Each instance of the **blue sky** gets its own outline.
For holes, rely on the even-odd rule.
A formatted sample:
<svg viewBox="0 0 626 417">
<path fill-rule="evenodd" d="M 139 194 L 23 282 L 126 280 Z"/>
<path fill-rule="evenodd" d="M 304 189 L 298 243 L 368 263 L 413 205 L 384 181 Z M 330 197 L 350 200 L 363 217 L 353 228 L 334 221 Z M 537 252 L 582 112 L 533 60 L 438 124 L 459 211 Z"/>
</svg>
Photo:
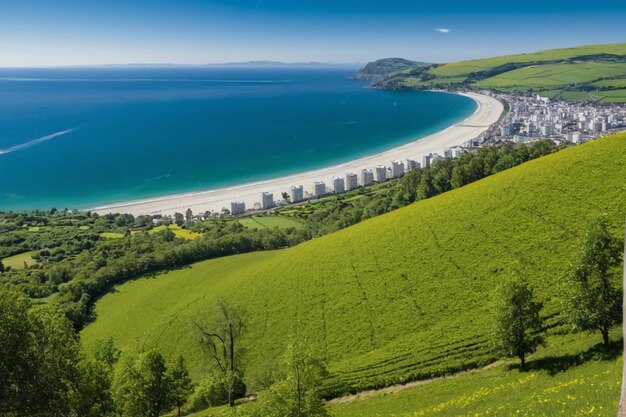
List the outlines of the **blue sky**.
<svg viewBox="0 0 626 417">
<path fill-rule="evenodd" d="M 362 63 L 382 57 L 398 56 L 422 61 L 441 62 L 594 43 L 626 42 L 626 2 L 610 0 L 596 2 L 517 0 L 513 6 L 506 1 L 432 1 L 364 0 L 169 0 L 0 0 L 0 67 L 132 63 L 179 63 L 196 64 L 256 60 L 279 60 L 289 62 L 317 61 L 343 63 Z"/>
</svg>

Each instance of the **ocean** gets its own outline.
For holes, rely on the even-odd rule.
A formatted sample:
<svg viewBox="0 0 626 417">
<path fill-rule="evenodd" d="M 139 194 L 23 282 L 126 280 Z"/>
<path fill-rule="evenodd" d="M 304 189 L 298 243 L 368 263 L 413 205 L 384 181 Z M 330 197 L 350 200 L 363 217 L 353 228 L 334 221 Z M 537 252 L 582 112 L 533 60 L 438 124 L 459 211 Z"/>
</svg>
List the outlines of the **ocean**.
<svg viewBox="0 0 626 417">
<path fill-rule="evenodd" d="M 279 67 L 271 68 L 232 67 L 103 67 L 60 69 L 0 69 L 0 211 L 60 208 L 83 209 L 100 205 L 186 192 L 205 190 L 283 176 L 339 163 L 380 152 L 441 130 L 470 116 L 476 110 L 476 102 L 464 96 L 426 91 L 385 91 L 368 88 L 368 82 L 349 79 L 358 68 L 329 67 L 325 68 Z"/>
</svg>

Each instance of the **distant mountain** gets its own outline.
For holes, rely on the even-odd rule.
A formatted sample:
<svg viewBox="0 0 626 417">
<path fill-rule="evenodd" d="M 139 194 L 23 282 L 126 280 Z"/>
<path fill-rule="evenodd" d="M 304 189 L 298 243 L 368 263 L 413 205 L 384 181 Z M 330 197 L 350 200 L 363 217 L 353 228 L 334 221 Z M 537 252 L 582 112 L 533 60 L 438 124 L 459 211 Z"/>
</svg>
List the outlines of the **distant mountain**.
<svg viewBox="0 0 626 417">
<path fill-rule="evenodd" d="M 368 63 L 363 69 L 359 70 L 355 76 L 355 79 L 368 80 L 375 82 L 382 80 L 387 76 L 394 73 L 408 69 L 423 67 L 427 67 L 433 64 L 421 62 L 413 61 L 401 58 L 384 58 L 386 59 L 381 59 Z"/>
</svg>

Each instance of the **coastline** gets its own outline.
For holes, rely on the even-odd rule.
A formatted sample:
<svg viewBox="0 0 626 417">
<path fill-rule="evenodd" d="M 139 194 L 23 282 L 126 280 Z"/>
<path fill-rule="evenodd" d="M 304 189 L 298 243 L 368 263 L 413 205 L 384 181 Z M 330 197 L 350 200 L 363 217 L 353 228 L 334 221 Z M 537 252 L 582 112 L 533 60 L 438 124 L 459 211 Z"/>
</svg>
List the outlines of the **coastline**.
<svg viewBox="0 0 626 417">
<path fill-rule="evenodd" d="M 410 158 L 420 161 L 423 154 L 436 153 L 443 154 L 443 149 L 460 145 L 467 141 L 475 138 L 488 129 L 490 125 L 498 121 L 504 109 L 502 103 L 493 97 L 475 93 L 457 93 L 473 99 L 479 106 L 471 116 L 458 123 L 438 132 L 377 154 L 319 169 L 278 178 L 211 190 L 173 195 L 101 206 L 89 210 L 98 214 L 117 213 L 128 213 L 136 216 L 141 214 L 156 215 L 172 215 L 177 212 L 183 213 L 189 208 L 195 213 L 202 213 L 208 210 L 219 212 L 224 206 L 230 210 L 230 201 L 244 201 L 247 208 L 252 208 L 254 204 L 260 201 L 260 194 L 265 191 L 273 192 L 275 199 L 280 198 L 281 192 L 289 192 L 291 185 L 303 185 L 306 192 L 313 193 L 313 181 L 324 181 L 328 187 L 332 182 L 332 176 L 343 176 L 348 172 L 353 172 L 359 175 L 361 170 L 365 168 L 373 169 L 377 165 L 382 164 L 388 166 L 392 160 Z"/>
</svg>

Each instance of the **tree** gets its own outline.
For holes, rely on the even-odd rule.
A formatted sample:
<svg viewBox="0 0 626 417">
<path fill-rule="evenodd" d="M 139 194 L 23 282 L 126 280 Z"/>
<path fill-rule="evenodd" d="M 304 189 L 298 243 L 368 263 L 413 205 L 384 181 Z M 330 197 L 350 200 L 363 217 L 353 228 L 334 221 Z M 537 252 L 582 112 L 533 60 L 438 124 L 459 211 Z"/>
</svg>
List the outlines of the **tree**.
<svg viewBox="0 0 626 417">
<path fill-rule="evenodd" d="M 84 360 L 78 365 L 79 375 L 79 379 L 73 389 L 70 399 L 71 407 L 74 415 L 82 417 L 105 417 L 115 415 L 115 405 L 111 393 L 111 384 L 112 370 L 107 364 L 98 360 Z"/>
<path fill-rule="evenodd" d="M 282 192 L 282 197 L 286 202 L 290 202 L 290 197 L 288 193 L 286 192 Z"/>
<path fill-rule="evenodd" d="M 496 354 L 508 357 L 517 356 L 520 360 L 520 370 L 524 370 L 526 366 L 526 356 L 535 351 L 537 347 L 544 343 L 542 320 L 539 313 L 542 307 L 541 303 L 535 301 L 533 291 L 526 282 L 517 280 L 507 280 L 501 287 L 495 304 L 492 340 L 493 349 Z"/>
<path fill-rule="evenodd" d="M 579 244 L 578 255 L 566 280 L 563 291 L 564 309 L 569 321 L 575 329 L 593 332 L 599 330 L 602 335 L 604 345 L 609 346 L 609 331 L 612 326 L 621 322 L 622 318 L 622 293 L 616 284 L 620 273 L 615 267 L 620 263 L 621 254 L 620 243 L 618 239 L 610 235 L 606 217 L 602 216 L 592 221 L 588 226 L 584 237 Z"/>
<path fill-rule="evenodd" d="M 314 356 L 306 341 L 295 341 L 288 345 L 282 360 L 282 374 L 280 380 L 274 384 L 264 396 L 260 396 L 260 408 L 258 415 L 265 417 L 326 417 L 330 415 L 320 392 L 320 388 L 328 373 L 323 363 Z"/>
<path fill-rule="evenodd" d="M 191 209 L 189 207 L 186 211 L 185 215 L 185 219 L 187 223 L 191 223 L 193 220 L 193 213 Z"/>
<path fill-rule="evenodd" d="M 185 220 L 183 214 L 176 212 L 174 215 L 174 220 L 175 224 L 179 226 L 179 227 L 183 225 Z"/>
<path fill-rule="evenodd" d="M 170 409 L 174 405 L 170 393 L 172 389 L 172 384 L 162 355 L 155 351 L 149 351 L 141 354 L 137 357 L 126 358 L 116 369 L 113 386 L 113 395 L 119 412 L 126 417 L 158 417 Z"/>
<path fill-rule="evenodd" d="M 69 399 L 72 387 L 77 383 L 78 375 L 76 365 L 80 360 L 80 346 L 71 324 L 66 318 L 45 308 L 32 308 L 28 299 L 20 294 L 0 287 L 0 415 L 20 415 L 53 417 L 67 415 L 71 412 Z"/>
<path fill-rule="evenodd" d="M 245 395 L 245 389 L 235 390 L 242 379 L 243 372 L 241 366 L 242 351 L 239 343 L 245 329 L 244 313 L 238 308 L 231 305 L 222 299 L 217 299 L 212 311 L 204 321 L 196 320 L 195 325 L 200 335 L 200 342 L 203 348 L 213 359 L 222 378 L 225 388 L 228 393 L 228 403 L 232 407 L 237 394 Z"/>
<path fill-rule="evenodd" d="M 180 417 L 181 413 L 181 408 L 186 402 L 189 397 L 192 393 L 194 388 L 193 384 L 189 376 L 188 370 L 186 367 L 184 359 L 182 355 L 180 355 L 173 366 L 170 371 L 170 377 L 172 384 L 172 388 L 171 393 L 174 405 L 177 407 L 178 415 Z"/>
<path fill-rule="evenodd" d="M 112 336 L 107 339 L 103 339 L 99 340 L 95 343 L 94 354 L 95 359 L 105 364 L 110 368 L 118 361 L 121 354 L 120 349 L 115 346 Z"/>
</svg>

